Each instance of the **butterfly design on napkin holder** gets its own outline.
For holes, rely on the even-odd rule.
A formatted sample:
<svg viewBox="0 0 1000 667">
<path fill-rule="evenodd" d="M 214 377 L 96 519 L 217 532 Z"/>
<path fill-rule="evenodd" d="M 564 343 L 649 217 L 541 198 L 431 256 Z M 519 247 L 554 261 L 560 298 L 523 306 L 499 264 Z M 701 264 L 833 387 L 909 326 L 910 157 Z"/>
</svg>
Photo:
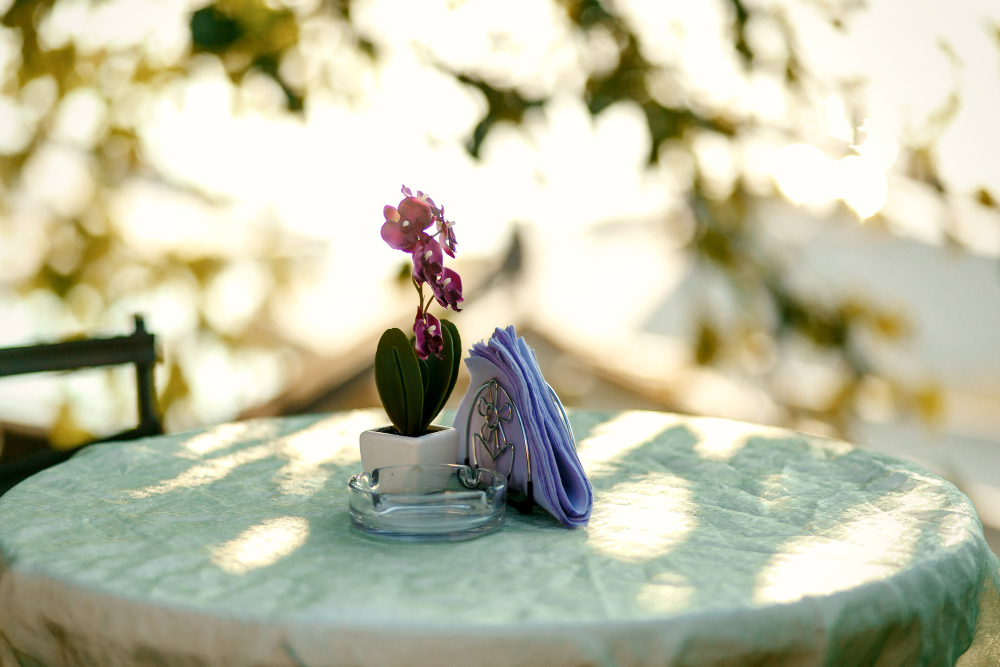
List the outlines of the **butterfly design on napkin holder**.
<svg viewBox="0 0 1000 667">
<path fill-rule="evenodd" d="M 516 419 L 521 433 L 527 472 L 526 492 L 524 500 L 510 499 L 510 503 L 523 513 L 529 513 L 534 505 L 530 454 L 527 436 L 523 421 L 516 405 L 507 392 L 494 378 L 480 386 L 473 398 L 473 406 L 466 427 L 466 440 L 467 444 L 466 465 L 470 465 L 477 470 L 481 467 L 500 472 L 501 459 L 509 452 L 509 465 L 505 473 L 509 481 L 513 472 L 517 453 L 513 443 L 508 442 L 503 424 L 510 424 Z M 476 414 L 484 420 L 477 433 L 471 433 Z M 483 467 L 479 463 L 478 451 L 481 447 L 487 456 L 483 460 Z"/>
</svg>

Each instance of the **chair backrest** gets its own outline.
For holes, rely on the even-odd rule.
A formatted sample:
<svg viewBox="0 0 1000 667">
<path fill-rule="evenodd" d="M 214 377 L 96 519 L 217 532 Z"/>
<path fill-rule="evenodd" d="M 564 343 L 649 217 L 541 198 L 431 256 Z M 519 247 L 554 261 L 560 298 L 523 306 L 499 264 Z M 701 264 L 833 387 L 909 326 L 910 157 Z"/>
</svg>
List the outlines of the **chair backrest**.
<svg viewBox="0 0 1000 667">
<path fill-rule="evenodd" d="M 96 338 L 12 348 L 0 349 L 0 377 L 38 372 L 72 370 L 94 367 L 128 364 L 134 364 L 136 368 L 139 424 L 136 428 L 102 440 L 119 440 L 163 433 L 161 422 L 155 408 L 155 394 L 153 378 L 153 369 L 157 358 L 154 335 L 146 331 L 143 318 L 135 314 L 135 330 L 131 335 L 105 338 Z"/>
<path fill-rule="evenodd" d="M 127 364 L 134 364 L 136 369 L 138 410 L 139 422 L 137 427 L 96 441 L 101 442 L 117 441 L 162 434 L 163 428 L 155 406 L 155 392 L 153 370 L 157 360 L 155 336 L 146 331 L 143 317 L 135 315 L 135 330 L 131 335 L 125 336 L 76 340 L 59 343 L 0 349 L 0 377 L 48 371 L 59 371 Z M 27 476 L 67 459 L 74 451 L 56 451 L 49 449 L 0 466 L 0 495 Z"/>
</svg>

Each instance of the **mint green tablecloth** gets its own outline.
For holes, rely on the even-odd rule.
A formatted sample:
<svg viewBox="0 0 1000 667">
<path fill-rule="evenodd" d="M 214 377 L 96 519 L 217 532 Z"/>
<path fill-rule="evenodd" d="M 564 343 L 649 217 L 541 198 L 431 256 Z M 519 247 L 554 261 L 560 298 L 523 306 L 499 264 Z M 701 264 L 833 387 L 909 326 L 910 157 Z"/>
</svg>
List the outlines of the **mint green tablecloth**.
<svg viewBox="0 0 1000 667">
<path fill-rule="evenodd" d="M 1000 664 L 997 649 L 997 566 L 970 501 L 950 484 L 910 463 L 786 431 L 726 421 L 644 412 L 575 412 L 570 417 L 597 497 L 589 528 L 570 531 L 539 511 L 527 517 L 510 510 L 504 530 L 475 540 L 452 544 L 398 544 L 364 536 L 349 527 L 346 480 L 359 469 L 357 433 L 385 421 L 376 410 L 220 425 L 208 430 L 90 448 L 64 464 L 35 476 L 0 499 L 0 665 L 476 665 L 847 665 L 952 664 L 968 650 L 960 664 Z"/>
</svg>

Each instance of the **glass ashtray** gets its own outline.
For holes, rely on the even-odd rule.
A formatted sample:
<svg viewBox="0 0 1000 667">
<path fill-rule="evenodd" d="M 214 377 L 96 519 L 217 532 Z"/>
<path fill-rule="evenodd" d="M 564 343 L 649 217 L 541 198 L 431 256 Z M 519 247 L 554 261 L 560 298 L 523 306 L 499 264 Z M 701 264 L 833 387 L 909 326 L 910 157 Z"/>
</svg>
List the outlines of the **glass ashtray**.
<svg viewBox="0 0 1000 667">
<path fill-rule="evenodd" d="M 366 533 L 392 539 L 411 541 L 457 541 L 469 539 L 497 530 L 503 525 L 506 505 L 507 479 L 502 473 L 455 464 L 417 464 L 381 467 L 370 472 L 354 475 L 349 482 L 349 500 L 352 525 Z"/>
</svg>

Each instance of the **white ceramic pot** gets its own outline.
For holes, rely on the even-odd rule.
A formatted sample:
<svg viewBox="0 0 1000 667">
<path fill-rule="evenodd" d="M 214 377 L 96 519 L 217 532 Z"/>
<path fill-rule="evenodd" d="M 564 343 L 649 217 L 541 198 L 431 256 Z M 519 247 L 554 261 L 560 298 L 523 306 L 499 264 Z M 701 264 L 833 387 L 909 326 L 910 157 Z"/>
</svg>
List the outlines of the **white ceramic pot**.
<svg viewBox="0 0 1000 667">
<path fill-rule="evenodd" d="M 459 440 L 458 431 L 452 427 L 432 425 L 424 435 L 414 437 L 399 435 L 392 426 L 366 430 L 360 434 L 360 451 L 364 472 L 370 473 L 377 468 L 395 465 L 430 463 L 454 464 L 458 462 Z"/>
</svg>

